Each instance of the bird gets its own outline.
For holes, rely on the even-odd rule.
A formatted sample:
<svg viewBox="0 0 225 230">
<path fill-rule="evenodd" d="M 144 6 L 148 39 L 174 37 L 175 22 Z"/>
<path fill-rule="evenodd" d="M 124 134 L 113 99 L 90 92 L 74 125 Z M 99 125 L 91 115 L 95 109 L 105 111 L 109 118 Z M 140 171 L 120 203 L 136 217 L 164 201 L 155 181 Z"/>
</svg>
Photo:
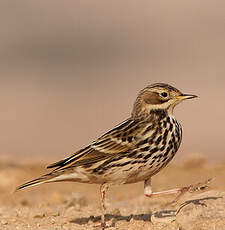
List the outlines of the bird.
<svg viewBox="0 0 225 230">
<path fill-rule="evenodd" d="M 178 196 L 189 189 L 193 189 L 193 186 L 173 189 L 165 191 L 153 192 L 151 185 L 151 178 L 165 167 L 173 158 L 177 152 L 181 143 L 182 137 L 182 129 L 181 125 L 176 119 L 173 113 L 174 107 L 184 100 L 196 98 L 196 95 L 182 93 L 181 91 L 170 85 L 165 83 L 154 83 L 146 87 L 139 92 L 135 101 L 133 107 L 130 117 L 121 123 L 102 135 L 94 141 L 74 153 L 68 157 L 46 167 L 53 170 L 46 174 L 17 187 L 16 191 L 29 187 L 45 183 L 64 181 L 69 181 L 94 184 L 100 184 L 101 208 L 102 208 L 101 223 L 102 230 L 106 226 L 104 217 L 105 215 L 105 195 L 109 187 L 115 185 L 129 184 L 144 181 L 144 195 L 148 197 L 156 196 L 166 194 L 178 194 Z"/>
</svg>

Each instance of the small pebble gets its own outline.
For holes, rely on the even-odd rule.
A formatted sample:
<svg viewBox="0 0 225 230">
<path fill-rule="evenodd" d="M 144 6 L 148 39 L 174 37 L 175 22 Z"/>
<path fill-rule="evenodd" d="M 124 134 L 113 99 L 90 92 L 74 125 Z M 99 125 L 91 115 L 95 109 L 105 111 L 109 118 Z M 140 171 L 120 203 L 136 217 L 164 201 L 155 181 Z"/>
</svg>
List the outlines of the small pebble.
<svg viewBox="0 0 225 230">
<path fill-rule="evenodd" d="M 53 224 L 55 223 L 55 219 L 53 217 L 51 220 L 52 225 Z"/>
<path fill-rule="evenodd" d="M 32 217 L 35 218 L 43 218 L 47 215 L 44 213 L 40 213 L 42 214 L 36 214 Z"/>
<path fill-rule="evenodd" d="M 3 225 L 7 225 L 9 223 L 5 220 L 2 220 L 1 223 Z"/>
<path fill-rule="evenodd" d="M 117 208 L 116 208 L 112 210 L 111 213 L 113 215 L 121 215 L 121 213 L 119 209 Z"/>
</svg>

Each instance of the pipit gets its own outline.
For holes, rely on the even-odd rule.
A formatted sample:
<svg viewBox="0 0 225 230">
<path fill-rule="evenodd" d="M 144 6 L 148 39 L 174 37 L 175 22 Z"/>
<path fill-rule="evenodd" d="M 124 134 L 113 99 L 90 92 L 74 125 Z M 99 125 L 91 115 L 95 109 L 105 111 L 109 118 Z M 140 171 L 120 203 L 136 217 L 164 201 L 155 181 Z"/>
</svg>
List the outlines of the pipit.
<svg viewBox="0 0 225 230">
<path fill-rule="evenodd" d="M 176 119 L 173 114 L 174 107 L 182 101 L 187 99 L 191 99 L 198 96 L 187 94 L 183 94 L 177 89 L 167 84 L 161 83 L 157 83 L 149 86 L 140 91 L 134 104 L 130 118 L 129 118 L 113 128 L 85 147 L 76 152 L 71 156 L 46 167 L 49 168 L 55 168 L 51 172 L 38 178 L 19 186 L 17 190 L 44 183 L 63 181 L 70 181 L 95 184 L 100 184 L 101 201 L 102 209 L 102 218 L 101 225 L 104 230 L 105 224 L 104 218 L 105 208 L 104 200 L 106 191 L 110 185 L 114 185 L 135 183 L 140 181 L 144 181 L 144 194 L 149 197 L 156 195 L 177 193 L 179 197 L 181 193 L 188 191 L 191 186 L 158 192 L 153 192 L 151 188 L 151 177 L 157 173 L 167 165 L 172 159 L 176 153 L 180 145 L 182 137 L 182 129 L 180 124 Z"/>
</svg>

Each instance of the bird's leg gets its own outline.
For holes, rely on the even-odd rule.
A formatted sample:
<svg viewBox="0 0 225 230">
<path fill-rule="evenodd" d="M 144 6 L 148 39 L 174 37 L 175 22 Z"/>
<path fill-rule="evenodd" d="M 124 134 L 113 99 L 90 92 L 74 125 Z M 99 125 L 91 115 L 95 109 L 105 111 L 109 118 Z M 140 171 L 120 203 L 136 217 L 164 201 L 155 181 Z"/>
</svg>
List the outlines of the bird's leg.
<svg viewBox="0 0 225 230">
<path fill-rule="evenodd" d="M 178 194 L 173 201 L 168 204 L 171 204 L 178 201 L 183 194 L 190 190 L 191 186 L 184 187 L 180 188 L 170 189 L 172 190 L 167 190 L 163 191 L 155 192 L 152 191 L 151 182 L 151 178 L 147 179 L 149 180 L 145 180 L 144 185 L 144 192 L 145 196 L 149 197 L 165 195 L 174 194 Z"/>
<path fill-rule="evenodd" d="M 152 192 L 151 182 L 151 178 L 147 179 L 149 180 L 145 180 L 144 185 L 144 192 L 145 196 L 150 197 L 163 195 L 176 194 L 178 194 L 177 195 L 173 201 L 168 204 L 171 204 L 177 202 L 181 197 L 183 195 L 187 192 L 191 192 L 190 193 L 197 191 L 202 190 L 208 187 L 208 183 L 212 180 L 210 179 L 202 183 L 201 182 L 194 185 L 184 186 L 186 187 L 176 188 L 174 189 L 157 192 Z"/>
<path fill-rule="evenodd" d="M 178 197 L 179 196 L 181 196 L 181 194 L 182 194 L 189 190 L 189 186 L 187 187 L 177 188 L 169 190 L 161 191 L 157 192 L 153 192 L 152 189 L 151 182 L 151 178 L 147 180 L 145 180 L 144 185 L 144 192 L 145 196 L 150 197 L 164 195 L 175 194 L 179 193 Z"/>
<path fill-rule="evenodd" d="M 109 187 L 105 184 L 102 184 L 100 187 L 101 203 L 102 210 L 101 219 L 101 224 L 102 230 L 104 230 L 105 226 L 106 226 L 105 223 L 105 209 L 106 211 L 105 204 L 105 195 L 108 188 Z"/>
</svg>

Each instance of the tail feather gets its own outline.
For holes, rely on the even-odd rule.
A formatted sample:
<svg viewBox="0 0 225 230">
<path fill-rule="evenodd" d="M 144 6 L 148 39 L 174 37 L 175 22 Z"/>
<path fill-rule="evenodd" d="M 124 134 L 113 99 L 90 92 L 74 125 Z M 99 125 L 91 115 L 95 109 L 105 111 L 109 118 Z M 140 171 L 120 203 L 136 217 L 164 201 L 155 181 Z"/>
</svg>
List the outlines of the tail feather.
<svg viewBox="0 0 225 230">
<path fill-rule="evenodd" d="M 54 173 L 48 173 L 50 174 L 46 174 L 38 178 L 32 180 L 17 187 L 15 191 L 17 191 L 23 189 L 27 187 L 30 187 L 45 183 L 51 182 L 51 179 L 55 178 L 57 175 Z"/>
</svg>

